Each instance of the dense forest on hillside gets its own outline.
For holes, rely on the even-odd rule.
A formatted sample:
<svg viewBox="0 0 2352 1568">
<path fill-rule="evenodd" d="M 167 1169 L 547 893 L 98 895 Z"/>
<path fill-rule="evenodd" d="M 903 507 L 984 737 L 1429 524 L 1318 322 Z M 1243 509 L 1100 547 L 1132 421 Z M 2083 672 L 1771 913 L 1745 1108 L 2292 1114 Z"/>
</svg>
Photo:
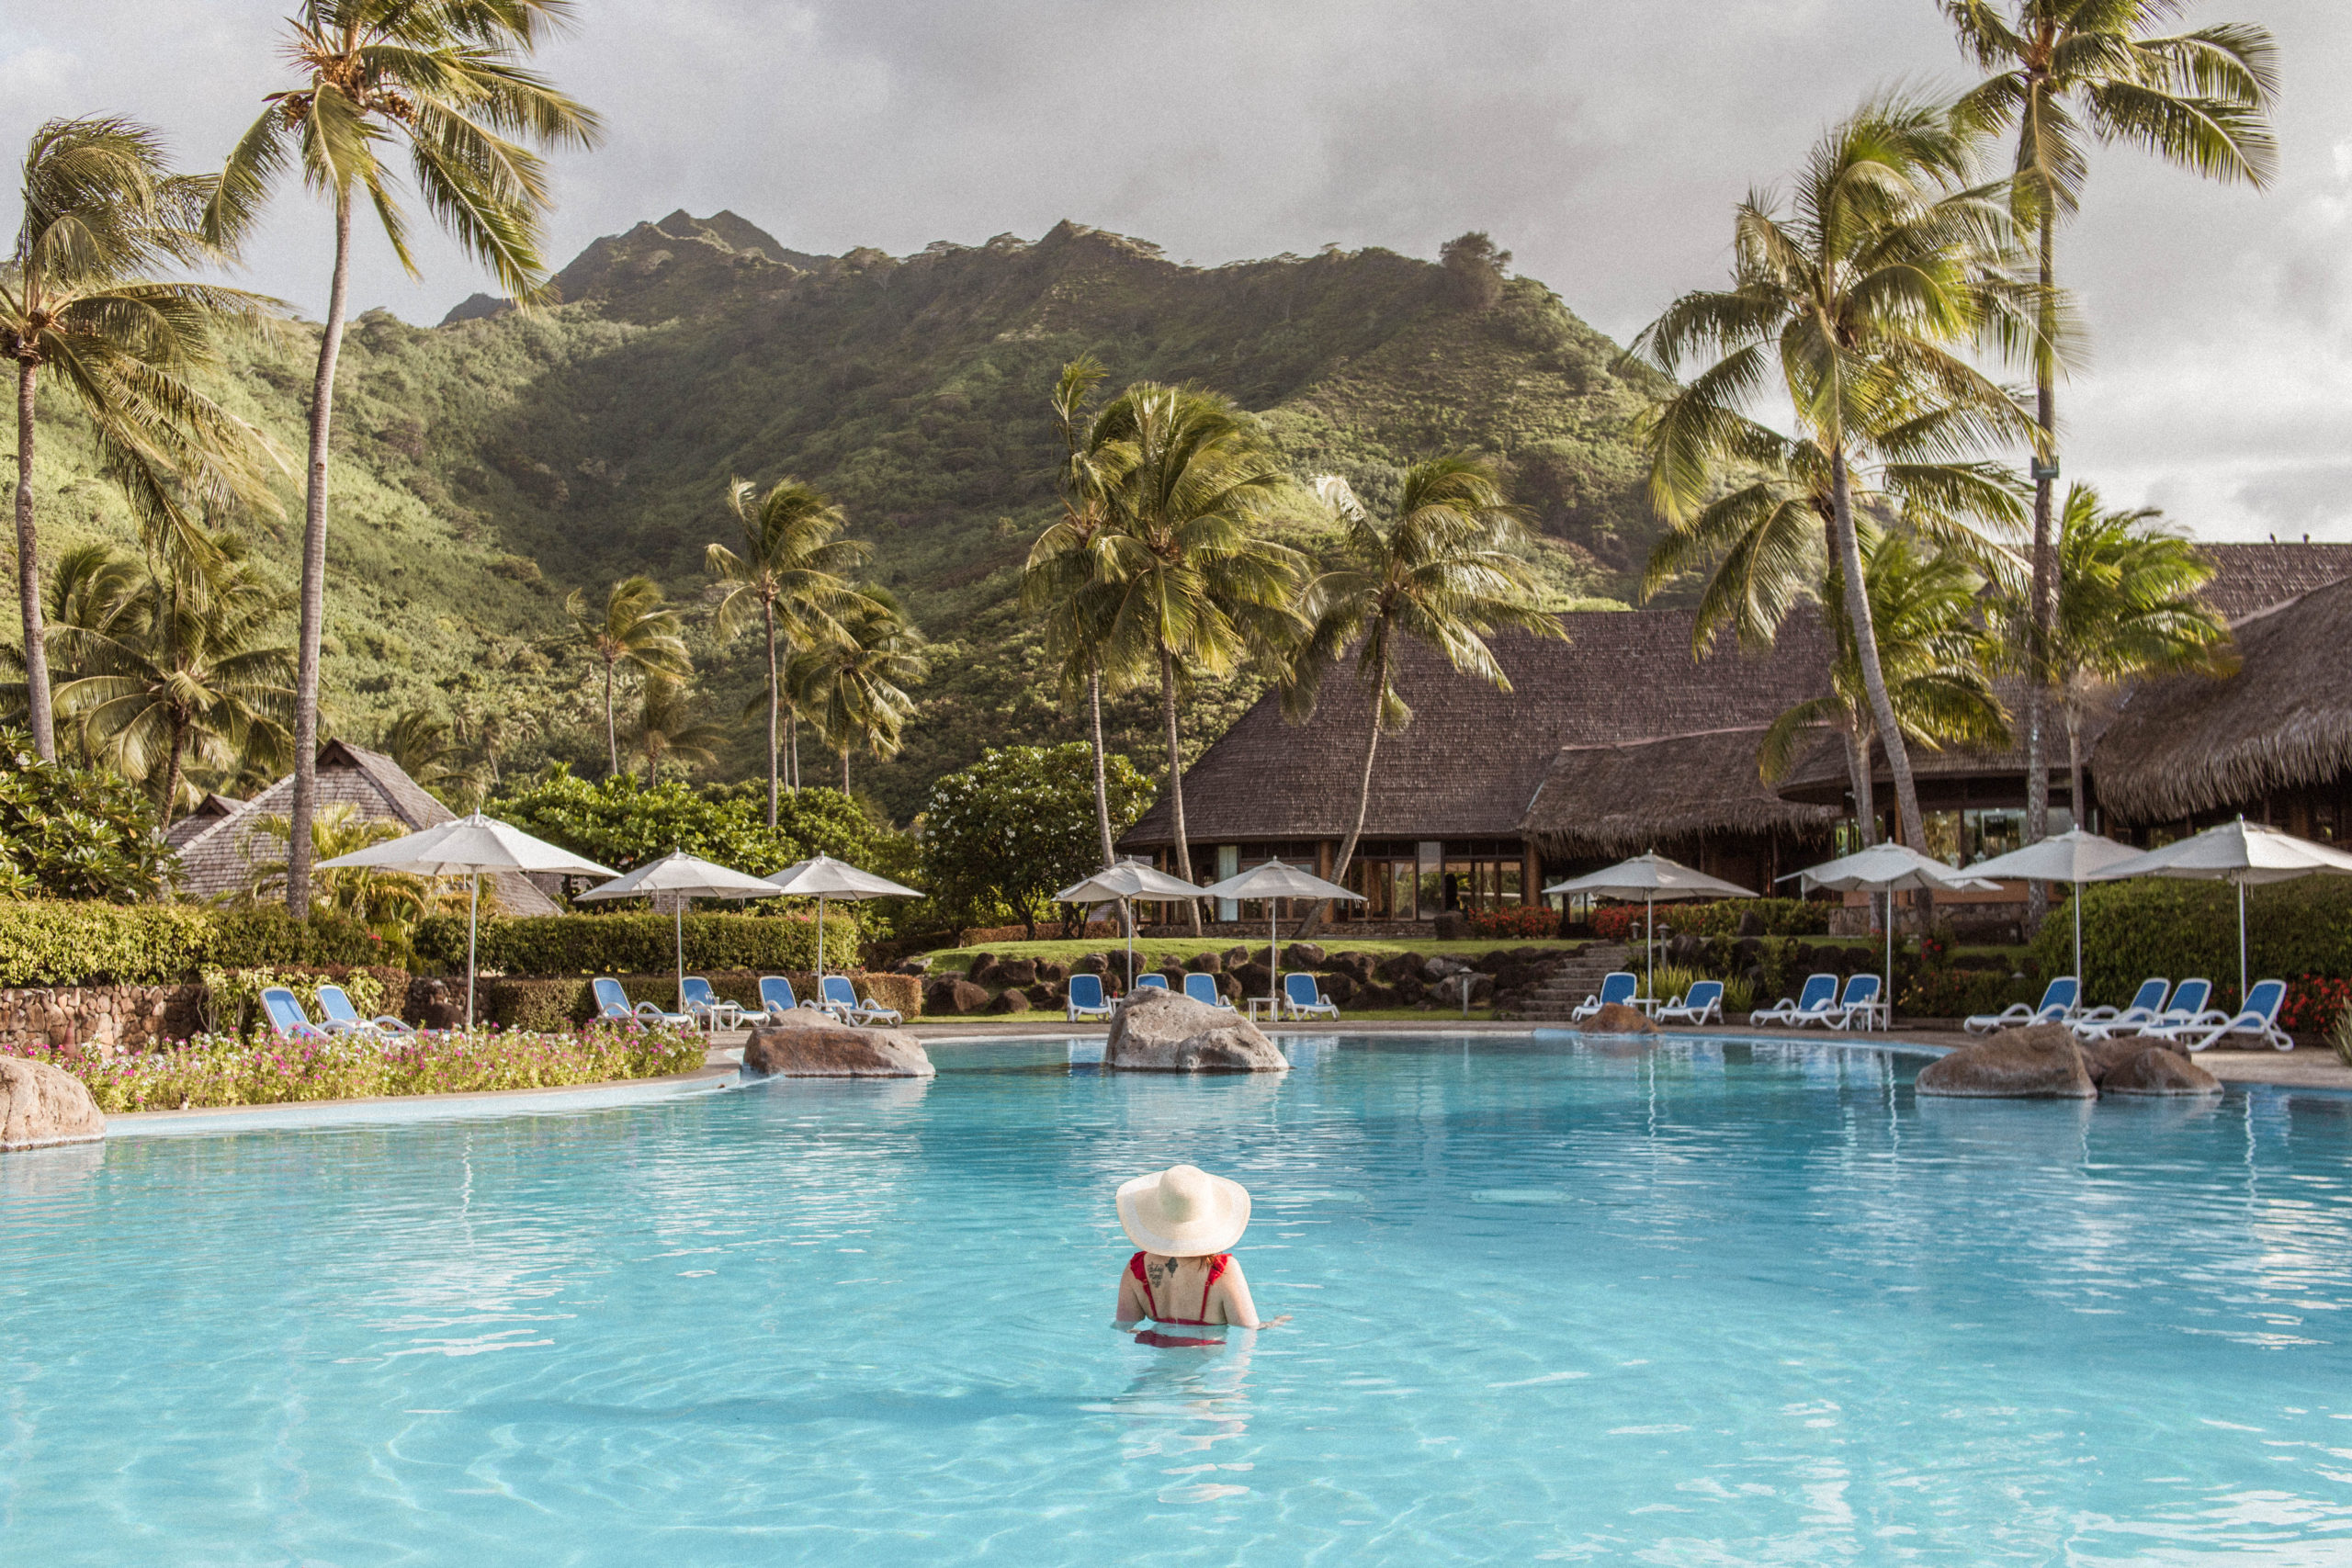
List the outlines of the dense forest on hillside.
<svg viewBox="0 0 2352 1568">
<path fill-rule="evenodd" d="M 1263 418 L 1298 475 L 1340 471 L 1376 507 L 1408 462 L 1457 446 L 1498 453 L 1539 535 L 1544 577 L 1560 605 L 1626 597 L 1654 533 L 1624 431 L 1645 377 L 1536 280 L 1484 278 L 1378 249 L 1195 268 L 1169 262 L 1150 244 L 1065 222 L 1038 240 L 820 257 L 793 251 L 731 213 L 697 220 L 682 212 L 593 244 L 557 277 L 561 304 L 527 314 L 480 296 L 429 329 L 373 311 L 355 322 L 345 349 L 338 411 L 324 683 L 330 728 L 366 741 L 395 713 L 419 705 L 499 727 L 508 771 L 560 758 L 602 772 L 596 685 L 584 660 L 555 649 L 565 592 L 647 571 L 687 608 L 706 714 L 731 727 L 761 680 L 755 648 L 715 644 L 702 552 L 733 526 L 721 503 L 728 480 L 804 477 L 834 495 L 875 552 L 872 577 L 894 589 L 933 641 L 933 668 L 900 758 L 854 761 L 854 778 L 901 819 L 918 807 L 927 781 L 992 744 L 1075 738 L 1079 722 L 1036 672 L 1037 635 L 1016 610 L 1017 576 L 1030 540 L 1054 511 L 1047 392 L 1058 366 L 1084 351 L 1108 365 L 1112 388 L 1136 378 L 1194 381 L 1229 394 Z M 40 467 L 45 549 L 132 534 L 75 411 L 47 392 Z M 282 491 L 291 519 L 315 332 L 302 325 L 237 347 L 219 394 L 292 456 Z M 1232 682 L 1196 692 L 1186 739 L 1204 747 L 1255 694 Z M 1114 705 L 1114 744 L 1149 759 L 1157 724 L 1148 696 Z M 300 540 L 285 521 L 258 527 L 263 552 L 291 580 Z M 735 778 L 757 772 L 758 727 L 741 724 L 719 772 Z M 803 765 L 811 783 L 839 776 L 803 731 Z"/>
</svg>

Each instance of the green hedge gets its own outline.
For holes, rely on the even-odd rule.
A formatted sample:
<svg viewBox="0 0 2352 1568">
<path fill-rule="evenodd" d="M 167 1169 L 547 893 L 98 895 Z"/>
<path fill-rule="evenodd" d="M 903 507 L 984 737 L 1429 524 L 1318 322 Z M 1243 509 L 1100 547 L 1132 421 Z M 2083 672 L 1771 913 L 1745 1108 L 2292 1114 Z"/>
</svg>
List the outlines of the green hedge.
<svg viewBox="0 0 2352 1568">
<path fill-rule="evenodd" d="M 479 969 L 530 977 L 658 973 L 673 970 L 677 958 L 673 917 L 656 912 L 618 915 L 491 918 L 481 920 L 477 949 Z M 773 973 L 814 969 L 816 955 L 816 922 L 813 916 L 757 916 L 729 914 L 688 914 L 684 921 L 686 970 L 746 970 Z M 467 947 L 467 921 L 460 917 L 429 917 L 416 926 L 413 948 L 419 960 L 447 971 L 463 971 Z M 856 963 L 861 935 L 854 915 L 828 909 L 825 925 L 828 968 L 850 968 Z"/>
<path fill-rule="evenodd" d="M 381 949 L 356 922 L 328 915 L 300 924 L 276 908 L 228 910 L 181 903 L 112 904 L 78 901 L 0 901 L 0 987 L 108 984 L 150 985 L 187 981 L 201 969 L 362 965 L 379 962 Z"/>
<path fill-rule="evenodd" d="M 1751 916 L 1761 924 L 1760 935 L 1781 937 L 1826 934 L 1832 905 L 1814 900 L 1770 897 L 1660 907 L 1659 924 L 1679 933 L 1705 937 L 1738 936 L 1743 921 Z"/>
<path fill-rule="evenodd" d="M 584 1023 L 594 1016 L 593 976 L 556 978 L 503 978 L 484 983 L 483 1016 L 502 1027 L 551 1032 Z M 921 1015 L 921 982 L 916 976 L 851 972 L 850 978 L 862 999 L 870 998 L 901 1012 L 910 1021 Z M 620 975 L 616 976 L 632 1003 L 649 1000 L 668 1010 L 676 1004 L 675 973 Z M 751 1010 L 758 1008 L 758 971 L 707 972 L 716 995 Z M 797 997 L 808 1000 L 815 990 L 814 972 L 787 971 Z"/>
<path fill-rule="evenodd" d="M 2143 978 L 2158 975 L 2175 981 L 2199 975 L 2215 983 L 2215 1006 L 2234 1004 L 2239 970 L 2236 890 L 2227 884 L 2148 878 L 2086 887 L 2083 907 L 2084 976 L 2090 1003 L 2121 1005 Z M 2317 876 L 2246 890 L 2248 966 L 2251 978 L 2318 976 L 2352 978 L 2352 879 Z M 2072 914 L 2062 902 L 2054 907 L 2031 946 L 2041 974 L 2064 975 L 2074 970 Z"/>
</svg>

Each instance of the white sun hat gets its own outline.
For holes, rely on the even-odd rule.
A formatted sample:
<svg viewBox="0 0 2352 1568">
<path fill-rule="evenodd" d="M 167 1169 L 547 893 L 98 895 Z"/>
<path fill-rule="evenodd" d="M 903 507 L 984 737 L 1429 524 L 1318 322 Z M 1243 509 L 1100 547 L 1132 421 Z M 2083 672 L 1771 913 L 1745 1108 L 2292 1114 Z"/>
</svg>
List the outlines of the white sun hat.
<svg viewBox="0 0 2352 1568">
<path fill-rule="evenodd" d="M 1237 1182 L 1208 1174 L 1190 1165 L 1179 1165 L 1125 1182 L 1116 1193 L 1116 1210 L 1126 1235 L 1147 1252 L 1171 1257 L 1204 1256 L 1226 1251 L 1240 1238 L 1250 1220 L 1250 1200 L 1247 1190 Z"/>
</svg>

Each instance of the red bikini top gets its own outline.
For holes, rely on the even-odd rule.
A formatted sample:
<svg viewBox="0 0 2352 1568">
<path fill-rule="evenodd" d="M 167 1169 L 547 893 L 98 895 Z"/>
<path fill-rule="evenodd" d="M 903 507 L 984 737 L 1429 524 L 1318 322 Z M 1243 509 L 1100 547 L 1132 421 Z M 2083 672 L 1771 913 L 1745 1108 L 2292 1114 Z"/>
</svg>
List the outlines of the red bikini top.
<svg viewBox="0 0 2352 1568">
<path fill-rule="evenodd" d="M 1145 1261 L 1148 1254 L 1138 1250 L 1131 1257 L 1127 1270 L 1140 1282 L 1145 1294 L 1148 1316 L 1158 1322 L 1184 1325 L 1207 1325 L 1205 1312 L 1210 1291 L 1232 1260 L 1228 1254 L 1219 1254 L 1212 1256 L 1204 1286 L 1198 1316 L 1189 1319 L 1172 1316 L 1160 1313 L 1156 1306 Z"/>
</svg>

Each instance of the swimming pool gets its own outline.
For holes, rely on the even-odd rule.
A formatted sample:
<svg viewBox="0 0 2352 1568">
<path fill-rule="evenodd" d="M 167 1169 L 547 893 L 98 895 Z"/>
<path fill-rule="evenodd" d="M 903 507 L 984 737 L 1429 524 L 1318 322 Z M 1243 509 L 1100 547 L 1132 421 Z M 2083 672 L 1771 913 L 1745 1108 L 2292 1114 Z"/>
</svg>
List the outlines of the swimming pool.
<svg viewBox="0 0 2352 1568">
<path fill-rule="evenodd" d="M 2195 1562 L 2258 1548 L 2272 1563 L 2344 1563 L 2352 1551 L 2352 1100 L 2258 1093 L 2205 1105 L 1915 1102 L 1914 1059 L 1848 1048 L 1687 1043 L 1631 1054 L 1501 1037 L 1337 1037 L 1295 1042 L 1287 1077 L 1189 1079 L 1099 1075 L 1062 1041 L 938 1046 L 933 1083 L 782 1083 L 596 1111 L 154 1138 L 0 1160 L 0 1561 L 17 1563 L 660 1563 Z M 1119 1179 L 1182 1158 L 1248 1182 L 1256 1217 L 1240 1249 L 1262 1311 L 1295 1318 L 1216 1353 L 1141 1348 L 1108 1325 L 1123 1242 L 1108 1198 Z"/>
</svg>

